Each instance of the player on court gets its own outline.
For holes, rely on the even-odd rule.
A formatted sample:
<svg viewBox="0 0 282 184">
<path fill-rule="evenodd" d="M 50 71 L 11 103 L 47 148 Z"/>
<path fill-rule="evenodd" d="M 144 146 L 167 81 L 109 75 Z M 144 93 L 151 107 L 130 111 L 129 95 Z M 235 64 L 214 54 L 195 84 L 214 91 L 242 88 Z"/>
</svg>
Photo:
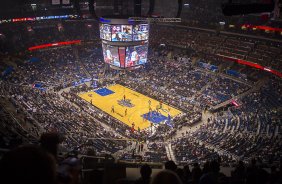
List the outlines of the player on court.
<svg viewBox="0 0 282 184">
<path fill-rule="evenodd" d="M 112 106 L 111 111 L 112 113 L 116 112 L 114 110 L 114 106 Z"/>
<path fill-rule="evenodd" d="M 149 107 L 149 113 L 153 112 L 152 111 L 152 109 L 150 105 Z"/>
<path fill-rule="evenodd" d="M 132 126 L 132 130 L 136 129 L 135 128 L 135 125 L 133 121 Z"/>
<path fill-rule="evenodd" d="M 160 109 L 162 109 L 162 101 L 160 101 Z"/>
<path fill-rule="evenodd" d="M 169 112 L 168 114 L 168 122 L 172 121 L 171 120 L 171 117 Z"/>
</svg>

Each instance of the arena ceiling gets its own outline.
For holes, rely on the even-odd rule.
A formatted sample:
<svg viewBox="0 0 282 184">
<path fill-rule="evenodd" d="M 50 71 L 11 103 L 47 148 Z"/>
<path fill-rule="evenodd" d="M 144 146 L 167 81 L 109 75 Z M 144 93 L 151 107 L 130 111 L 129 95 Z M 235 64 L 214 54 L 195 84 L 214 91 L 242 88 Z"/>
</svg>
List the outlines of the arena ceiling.
<svg viewBox="0 0 282 184">
<path fill-rule="evenodd" d="M 9 18 L 35 16 L 57 15 L 81 13 L 89 13 L 89 8 L 88 3 L 91 2 L 95 5 L 95 9 L 97 16 L 101 16 L 115 12 L 121 14 L 134 15 L 134 4 L 139 0 L 65 0 L 71 3 L 68 5 L 52 5 L 52 0 L 1 0 L 0 7 L 0 18 Z M 212 12 L 215 14 L 222 15 L 222 11 L 221 7 L 222 3 L 231 2 L 242 4 L 251 3 L 260 3 L 262 2 L 267 3 L 272 1 L 270 0 L 204 0 L 206 1 L 200 0 L 141 0 L 141 15 L 147 15 L 150 7 L 150 3 L 154 2 L 154 9 L 153 14 L 159 16 L 171 18 L 172 17 L 176 17 L 178 10 L 178 3 L 181 2 L 182 6 L 182 14 L 181 18 L 186 19 L 188 16 L 190 20 L 189 13 L 192 11 L 197 11 L 198 8 L 201 8 L 208 13 Z M 77 12 L 79 6 L 81 12 Z M 64 0 L 56 0 L 61 2 Z"/>
<path fill-rule="evenodd" d="M 52 0 L 2 0 L 0 8 L 0 15 L 3 19 L 3 17 L 8 18 L 26 16 L 30 16 L 34 14 L 42 15 L 54 15 L 54 13 L 58 14 L 62 14 L 70 12 L 76 12 L 75 2 L 79 2 L 79 5 L 82 10 L 88 10 L 88 4 L 89 0 L 70 0 L 70 6 L 56 6 L 52 5 Z M 114 3 L 118 4 L 119 8 L 119 13 L 124 14 L 133 14 L 134 8 L 134 0 L 95 0 L 96 12 L 98 16 L 102 16 L 106 13 L 107 14 L 112 13 L 114 8 Z M 178 0 L 155 0 L 155 8 L 154 14 L 161 15 L 167 17 L 175 17 L 178 7 Z M 142 0 L 141 3 L 142 10 L 142 15 L 147 15 L 149 8 L 150 0 Z M 37 6 L 31 6 L 35 4 Z"/>
</svg>

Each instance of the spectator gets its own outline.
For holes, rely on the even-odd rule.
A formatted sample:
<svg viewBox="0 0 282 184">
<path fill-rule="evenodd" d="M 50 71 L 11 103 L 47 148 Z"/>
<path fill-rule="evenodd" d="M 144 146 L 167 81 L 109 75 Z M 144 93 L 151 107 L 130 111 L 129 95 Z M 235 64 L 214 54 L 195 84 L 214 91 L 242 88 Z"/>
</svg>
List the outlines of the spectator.
<svg viewBox="0 0 282 184">
<path fill-rule="evenodd" d="M 198 163 L 194 163 L 193 166 L 191 174 L 192 175 L 192 179 L 191 183 L 196 184 L 198 183 L 202 174 L 202 171 Z"/>
<path fill-rule="evenodd" d="M 55 159 L 49 154 L 40 148 L 36 146 L 23 146 L 9 152 L 2 158 L 0 165 L 0 173 L 1 183 L 6 184 L 20 184 L 18 183 L 25 184 L 56 184 L 56 170 Z"/>
<path fill-rule="evenodd" d="M 176 172 L 177 166 L 174 162 L 175 161 L 170 160 L 171 161 L 167 161 L 165 164 L 165 169 L 175 172 Z"/>
<path fill-rule="evenodd" d="M 151 183 L 152 184 L 182 184 L 182 182 L 178 176 L 177 175 L 177 174 L 169 170 L 165 170 L 160 172 L 153 178 L 153 179 Z"/>
<path fill-rule="evenodd" d="M 220 169 L 219 165 L 220 166 L 218 162 L 214 160 L 215 161 L 208 162 L 209 166 L 208 168 L 209 168 L 207 173 L 203 174 L 201 178 L 200 177 L 200 182 L 198 183 L 203 184 L 215 184 L 220 183 L 225 180 L 223 179 L 224 175 L 220 173 L 219 174 Z"/>
<path fill-rule="evenodd" d="M 54 133 L 44 133 L 46 134 L 42 134 L 40 141 L 41 145 L 41 147 L 51 154 L 57 159 L 58 153 L 58 146 L 60 142 L 61 142 L 60 137 L 58 134 Z"/>
<path fill-rule="evenodd" d="M 145 164 L 146 165 L 142 165 L 140 169 L 141 178 L 140 178 L 134 183 L 137 184 L 149 184 L 151 180 L 152 169 L 151 168 L 149 165 Z"/>
<path fill-rule="evenodd" d="M 246 171 L 245 166 L 243 162 L 244 161 L 239 161 L 235 169 L 232 173 L 232 180 L 233 178 L 234 182 L 239 182 L 237 183 L 242 182 L 243 182 L 242 179 L 245 178 L 245 173 Z"/>
<path fill-rule="evenodd" d="M 186 184 L 191 178 L 191 172 L 189 166 L 190 165 L 185 165 L 184 168 L 184 180 Z"/>
</svg>

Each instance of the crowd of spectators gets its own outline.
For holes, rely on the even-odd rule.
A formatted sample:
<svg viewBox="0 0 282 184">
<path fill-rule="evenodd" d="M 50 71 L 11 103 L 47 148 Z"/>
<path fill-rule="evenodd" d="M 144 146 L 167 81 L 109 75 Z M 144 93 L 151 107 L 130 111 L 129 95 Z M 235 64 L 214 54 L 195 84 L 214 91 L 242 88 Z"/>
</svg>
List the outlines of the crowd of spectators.
<svg viewBox="0 0 282 184">
<path fill-rule="evenodd" d="M 199 98 L 198 101 L 200 101 L 203 103 L 207 103 L 213 105 L 213 106 L 228 100 L 235 96 L 236 96 L 248 90 L 249 88 L 250 87 L 246 85 L 235 81 L 230 80 L 232 79 L 218 77 L 218 78 L 213 81 L 202 93 L 198 98 Z"/>
<path fill-rule="evenodd" d="M 106 129 L 94 119 L 80 108 L 76 107 L 67 101 L 61 100 L 59 95 L 57 93 L 35 90 L 30 87 L 10 86 L 6 86 L 2 85 L 5 91 L 6 96 L 10 101 L 19 105 L 32 116 L 43 130 L 47 132 L 50 131 L 50 132 L 54 131 L 59 133 L 66 138 L 63 145 L 66 151 L 77 151 L 82 153 L 86 152 L 88 147 L 92 147 L 97 154 L 114 153 L 118 150 L 125 148 L 125 143 L 121 141 L 117 141 L 107 140 L 107 138 L 112 139 L 120 139 L 122 137 L 112 131 Z M 38 131 L 40 130 L 36 129 L 34 130 Z M 40 132 L 36 134 L 43 133 Z"/>
<path fill-rule="evenodd" d="M 147 145 L 148 149 L 145 153 L 144 157 L 144 161 L 149 162 L 164 162 L 168 160 L 167 154 L 165 148 L 165 146 L 163 142 L 152 142 Z"/>
<path fill-rule="evenodd" d="M 18 68 L 9 80 L 13 83 L 18 84 L 33 84 L 40 83 L 46 87 L 63 85 L 64 87 L 71 86 L 73 82 L 79 81 L 80 79 L 87 78 L 86 73 L 82 72 L 82 68 L 77 61 L 72 48 L 63 48 L 61 49 L 53 49 L 42 52 L 33 53 L 29 61 L 28 61 L 22 65 L 18 66 Z"/>
<path fill-rule="evenodd" d="M 204 59 L 208 54 L 209 58 L 206 62 L 217 60 L 217 66 L 224 63 L 222 59 L 218 58 L 218 55 L 222 55 L 235 58 L 242 59 L 260 64 L 276 70 L 281 70 L 281 63 L 279 63 L 280 59 L 281 51 L 281 43 L 266 39 L 253 38 L 242 35 L 232 35 L 224 33 L 219 34 L 212 31 L 203 31 L 195 29 L 189 28 L 186 29 L 184 28 L 175 29 L 174 27 L 167 26 L 153 25 L 151 29 L 152 33 L 156 37 L 150 41 L 155 44 L 160 43 L 190 50 L 195 51 L 195 55 L 199 57 Z M 213 55 L 213 59 L 209 57 Z"/>
<path fill-rule="evenodd" d="M 246 132 L 229 128 L 226 126 L 233 126 L 227 124 L 235 122 L 223 122 L 215 118 L 213 122 L 201 128 L 190 135 L 203 143 L 211 146 L 216 149 L 221 150 L 229 157 L 233 157 L 237 159 L 245 160 L 249 160 L 250 158 L 257 157 L 260 159 L 263 164 L 267 165 L 279 162 L 281 155 L 281 138 L 278 136 L 266 136 L 262 134 L 254 134 L 251 132 Z M 261 153 L 258 156 L 257 153 Z"/>
<path fill-rule="evenodd" d="M 271 79 L 267 85 L 263 87 L 261 91 L 252 93 L 245 97 L 241 99 L 241 104 L 240 108 L 231 108 L 232 115 L 235 115 L 239 124 L 238 127 L 239 129 L 262 133 L 268 135 L 274 135 L 281 134 L 281 104 L 282 106 L 281 99 L 281 83 L 275 79 Z"/>
<path fill-rule="evenodd" d="M 94 21 L 75 21 L 53 20 L 45 20 L 47 21 L 23 22 L 19 22 L 11 24 L 1 24 L 1 34 L 0 45 L 3 49 L 2 51 L 13 53 L 15 51 L 19 52 L 20 51 L 26 50 L 30 47 L 38 45 L 59 42 L 73 40 L 96 40 L 99 38 L 99 34 L 98 23 Z"/>
<path fill-rule="evenodd" d="M 219 157 L 217 152 L 209 148 L 204 144 L 199 143 L 195 138 L 189 136 L 186 137 L 176 139 L 178 140 L 173 140 L 172 143 L 172 147 L 174 151 L 175 156 L 178 163 L 193 163 L 198 162 L 198 163 L 213 159 Z"/>
</svg>

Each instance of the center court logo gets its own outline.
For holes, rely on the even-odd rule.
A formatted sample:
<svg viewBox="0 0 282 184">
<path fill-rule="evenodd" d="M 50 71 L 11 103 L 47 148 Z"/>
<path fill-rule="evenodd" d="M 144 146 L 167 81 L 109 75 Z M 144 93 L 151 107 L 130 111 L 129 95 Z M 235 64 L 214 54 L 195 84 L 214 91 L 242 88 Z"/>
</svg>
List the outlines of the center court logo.
<svg viewBox="0 0 282 184">
<path fill-rule="evenodd" d="M 132 104 L 130 99 L 123 99 L 121 100 L 117 100 L 118 104 L 125 107 L 131 108 L 135 106 L 133 103 Z"/>
</svg>

